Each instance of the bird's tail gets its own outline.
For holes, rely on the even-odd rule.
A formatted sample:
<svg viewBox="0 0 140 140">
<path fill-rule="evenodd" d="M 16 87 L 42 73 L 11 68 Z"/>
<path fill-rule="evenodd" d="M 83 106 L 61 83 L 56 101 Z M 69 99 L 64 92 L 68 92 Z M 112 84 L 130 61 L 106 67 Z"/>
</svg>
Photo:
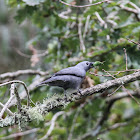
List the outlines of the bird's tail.
<svg viewBox="0 0 140 140">
<path fill-rule="evenodd" d="M 35 87 L 39 87 L 44 85 L 47 85 L 47 83 L 48 82 L 44 81 L 42 82 Z"/>
<path fill-rule="evenodd" d="M 51 76 L 47 78 L 47 79 L 36 86 L 37 87 L 45 85 L 48 85 L 49 80 L 51 77 Z"/>
</svg>

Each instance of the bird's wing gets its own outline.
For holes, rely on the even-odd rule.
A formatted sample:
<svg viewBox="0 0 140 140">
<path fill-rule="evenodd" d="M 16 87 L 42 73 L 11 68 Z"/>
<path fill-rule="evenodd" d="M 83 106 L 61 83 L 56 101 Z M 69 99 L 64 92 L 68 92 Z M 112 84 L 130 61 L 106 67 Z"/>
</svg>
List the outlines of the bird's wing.
<svg viewBox="0 0 140 140">
<path fill-rule="evenodd" d="M 58 86 L 64 88 L 64 89 L 68 87 L 66 86 L 69 86 L 70 82 L 69 79 L 70 81 L 70 76 L 69 78 L 67 74 L 65 78 L 64 75 L 62 76 L 54 76 L 40 83 L 38 86 L 47 85 L 54 86 Z"/>
<path fill-rule="evenodd" d="M 85 75 L 85 71 L 76 67 L 68 67 L 70 68 L 66 68 L 59 71 L 52 76 L 66 75 L 71 75 L 80 77 L 84 77 Z"/>
</svg>

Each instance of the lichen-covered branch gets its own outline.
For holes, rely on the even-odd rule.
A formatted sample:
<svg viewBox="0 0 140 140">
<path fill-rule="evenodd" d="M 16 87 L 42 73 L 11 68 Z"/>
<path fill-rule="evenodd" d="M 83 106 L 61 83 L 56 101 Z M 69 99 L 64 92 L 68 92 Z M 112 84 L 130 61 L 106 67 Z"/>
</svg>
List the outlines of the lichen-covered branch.
<svg viewBox="0 0 140 140">
<path fill-rule="evenodd" d="M 127 75 L 120 78 L 116 78 L 115 80 L 110 80 L 104 83 L 100 84 L 97 85 L 86 89 L 81 92 L 81 94 L 73 94 L 72 93 L 71 98 L 70 97 L 67 101 L 64 97 L 59 97 L 58 95 L 48 99 L 45 99 L 42 104 L 39 104 L 32 108 L 25 108 L 23 109 L 24 113 L 25 114 L 21 116 L 20 114 L 15 114 L 15 116 L 11 116 L 9 119 L 8 117 L 5 119 L 0 121 L 0 127 L 8 126 L 16 124 L 19 124 L 19 122 L 23 122 L 37 121 L 42 120 L 42 115 L 47 113 L 55 108 L 62 107 L 63 107 L 71 102 L 78 100 L 86 96 L 92 95 L 97 93 L 101 93 L 102 95 L 102 92 L 108 89 L 129 83 L 140 79 L 140 71 L 137 72 L 132 73 L 134 74 Z M 7 122 L 4 120 L 8 119 L 8 121 Z"/>
</svg>

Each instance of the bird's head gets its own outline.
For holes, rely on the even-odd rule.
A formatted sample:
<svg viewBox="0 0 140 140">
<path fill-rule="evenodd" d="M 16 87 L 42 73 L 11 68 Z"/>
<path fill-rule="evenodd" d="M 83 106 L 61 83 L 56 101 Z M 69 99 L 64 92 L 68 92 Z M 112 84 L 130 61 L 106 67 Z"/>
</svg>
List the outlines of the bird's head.
<svg viewBox="0 0 140 140">
<path fill-rule="evenodd" d="M 84 61 L 79 63 L 75 66 L 79 66 L 77 67 L 82 68 L 86 71 L 90 70 L 89 69 L 94 67 L 93 63 L 94 64 L 93 62 L 85 61 Z"/>
</svg>

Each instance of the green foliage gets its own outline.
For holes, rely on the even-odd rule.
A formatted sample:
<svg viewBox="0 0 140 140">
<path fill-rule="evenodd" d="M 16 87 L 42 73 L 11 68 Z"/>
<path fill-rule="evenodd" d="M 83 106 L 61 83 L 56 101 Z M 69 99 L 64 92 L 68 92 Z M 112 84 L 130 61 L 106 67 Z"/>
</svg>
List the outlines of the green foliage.
<svg viewBox="0 0 140 140">
<path fill-rule="evenodd" d="M 11 11 L 16 9 L 16 15 L 11 12 L 11 16 L 15 15 L 16 22 L 21 26 L 25 25 L 27 28 L 30 24 L 34 25 L 33 30 L 29 30 L 30 27 L 26 29 L 26 34 L 19 38 L 16 36 L 17 40 L 25 41 L 20 49 L 24 52 L 33 54 L 29 51 L 30 45 L 33 45 L 36 50 L 41 52 L 48 51 L 48 54 L 44 57 L 39 57 L 39 62 L 35 69 L 47 70 L 51 73 L 57 72 L 63 68 L 74 65 L 83 60 L 87 60 L 94 62 L 94 66 L 98 66 L 91 72 L 102 75 L 107 73 L 103 72 L 102 69 L 109 71 L 122 71 L 126 69 L 126 60 L 123 48 L 125 48 L 127 53 L 127 63 L 128 69 L 139 69 L 140 59 L 140 48 L 126 39 L 128 38 L 137 42 L 140 40 L 140 15 L 121 8 L 120 3 L 127 7 L 135 9 L 140 6 L 139 0 L 121 1 L 115 0 L 115 1 L 98 5 L 82 8 L 69 7 L 56 0 L 24 0 L 20 1 L 14 0 L 8 0 L 7 3 Z M 121 88 L 110 97 L 106 97 L 106 95 L 113 92 L 116 88 L 104 92 L 103 97 L 98 98 L 98 94 L 94 96 L 96 98 L 88 97 L 73 103 L 67 106 L 64 102 L 63 106 L 66 108 L 62 108 L 66 113 L 66 114 L 57 118 L 55 124 L 54 128 L 50 136 L 50 139 L 58 140 L 59 139 L 66 140 L 69 135 L 73 126 L 72 139 L 76 139 L 93 129 L 101 116 L 108 105 L 105 98 L 110 98 L 118 94 L 118 92 L 124 92 Z M 114 125 L 116 123 L 129 122 L 129 125 L 112 130 L 98 136 L 96 136 L 102 139 L 113 140 L 135 140 L 139 138 L 140 127 L 139 126 L 140 121 L 139 116 L 140 113 L 138 104 L 129 97 L 115 101 L 109 113 L 108 119 L 103 123 L 101 130 L 104 130 L 110 126 Z M 42 102 L 50 106 L 53 104 L 58 106 L 60 102 L 55 99 L 64 97 L 62 91 L 45 86 L 37 89 L 30 92 L 32 100 L 36 102 Z M 51 120 L 56 112 L 60 111 L 60 108 L 49 112 L 44 118 L 39 112 L 37 107 L 35 111 L 31 108 L 28 112 L 33 122 L 30 126 L 32 128 L 36 126 L 42 129 L 35 135 L 39 138 L 46 134 L 49 129 L 49 126 L 42 125 Z M 104 77 L 87 74 L 91 79 L 94 85 L 102 83 L 110 79 L 114 79 L 111 77 Z M 79 34 L 79 18 L 81 18 L 81 31 L 83 40 L 85 47 L 85 53 L 83 50 L 80 43 Z M 23 80 L 29 85 L 37 79 L 38 77 L 28 76 L 20 78 Z M 7 100 L 7 87 L 2 87 L 0 93 L 0 99 L 3 100 L 3 96 L 6 96 L 5 102 Z M 1 24 L 10 24 L 6 18 L 7 13 L 1 12 L 0 17 L 2 20 Z M 133 84 L 131 83 L 127 85 L 127 90 L 135 90 L 137 83 Z M 89 4 L 87 1 L 73 1 L 78 5 Z M 3 37 L 2 41 L 5 46 L 8 46 L 8 38 Z M 76 119 L 75 117 L 78 110 L 85 101 L 88 101 L 79 112 Z M 21 65 L 20 69 L 23 69 L 23 65 L 29 68 L 26 64 L 31 62 L 26 57 L 26 63 Z M 117 78 L 133 72 L 128 72 L 126 73 L 121 73 L 115 77 Z M 10 130 L 6 128 L 7 134 L 16 132 L 14 130 Z M 15 32 L 22 32 L 14 28 Z M 18 44 L 14 44 L 18 48 L 20 44 Z M 98 139 L 94 137 L 86 139 Z M 19 87 L 21 92 L 24 90 Z M 3 47 L 7 53 L 9 55 L 7 50 Z M 14 70 L 19 69 L 16 66 Z M 136 6 L 131 4 L 132 1 Z M 69 3 L 72 1 L 64 1 Z M 2 27 L 2 32 L 5 31 Z M 0 130 L 1 133 L 5 130 Z M 13 70 L 7 69 L 11 72 Z M 9 41 L 13 42 L 13 39 Z"/>
</svg>

